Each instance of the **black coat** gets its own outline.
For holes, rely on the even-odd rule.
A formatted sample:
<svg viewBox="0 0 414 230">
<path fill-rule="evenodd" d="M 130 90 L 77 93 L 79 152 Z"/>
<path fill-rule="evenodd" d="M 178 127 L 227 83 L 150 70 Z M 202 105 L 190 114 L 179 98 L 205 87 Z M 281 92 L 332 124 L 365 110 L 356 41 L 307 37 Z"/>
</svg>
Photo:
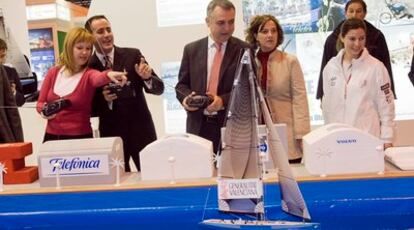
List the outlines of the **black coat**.
<svg viewBox="0 0 414 230">
<path fill-rule="evenodd" d="M 23 142 L 23 133 L 21 124 L 21 120 L 19 114 L 18 109 L 12 107 L 16 107 L 16 103 L 14 98 L 11 92 L 9 82 L 7 78 L 6 72 L 2 65 L 0 65 L 0 139 L 0 143 L 19 142 Z M 2 106 L 10 108 L 1 108 Z"/>
<path fill-rule="evenodd" d="M 152 77 L 152 87 L 150 90 L 135 70 L 134 65 L 139 62 L 142 55 L 138 49 L 130 48 L 125 48 L 115 47 L 114 53 L 113 68 L 114 71 L 127 71 L 127 76 L 135 93 L 135 97 L 124 99 L 117 99 L 113 101 L 113 109 L 109 109 L 108 104 L 102 94 L 102 88 L 98 89 L 93 100 L 93 115 L 99 116 L 99 129 L 101 137 L 121 136 L 124 146 L 124 153 L 133 157 L 136 164 L 135 158 L 144 147 L 150 143 L 156 140 L 156 134 L 154 125 L 143 91 L 153 94 L 158 95 L 162 94 L 164 89 L 164 85 L 161 79 L 154 73 Z M 94 53 L 89 63 L 89 67 L 102 71 L 105 69 L 98 57 Z M 138 169 L 140 165 L 136 165 Z"/>
<path fill-rule="evenodd" d="M 388 71 L 390 78 L 392 90 L 395 97 L 395 90 L 392 72 L 389 52 L 385 38 L 382 32 L 376 28 L 370 23 L 368 21 L 364 21 L 366 25 L 367 29 L 366 47 L 371 55 L 376 58 L 384 64 Z M 337 41 L 339 37 L 340 33 L 340 29 L 343 23 L 343 21 L 327 38 L 325 42 L 324 50 L 322 60 L 316 98 L 321 99 L 323 95 L 323 78 L 322 74 L 323 70 L 328 62 L 331 58 L 337 55 L 338 51 L 336 47 Z"/>
<path fill-rule="evenodd" d="M 8 77 L 9 83 L 13 82 L 16 86 L 16 94 L 14 95 L 16 102 L 17 106 L 22 106 L 25 102 L 25 100 L 23 90 L 21 83 L 20 78 L 15 68 L 4 66 L 5 69 Z"/>
</svg>

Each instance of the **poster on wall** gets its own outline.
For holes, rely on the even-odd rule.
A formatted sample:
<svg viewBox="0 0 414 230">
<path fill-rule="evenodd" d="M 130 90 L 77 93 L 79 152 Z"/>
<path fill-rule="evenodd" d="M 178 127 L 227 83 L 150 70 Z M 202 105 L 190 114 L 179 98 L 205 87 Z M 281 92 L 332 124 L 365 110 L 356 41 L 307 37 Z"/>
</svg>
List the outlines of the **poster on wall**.
<svg viewBox="0 0 414 230">
<path fill-rule="evenodd" d="M 31 57 L 32 69 L 38 77 L 38 81 L 41 82 L 46 74 L 47 70 L 55 64 L 55 58 L 53 40 L 53 33 L 52 28 L 43 28 L 39 29 L 29 29 L 29 42 Z"/>
<path fill-rule="evenodd" d="M 175 85 L 177 84 L 178 80 L 178 74 L 180 66 L 180 62 L 167 62 L 161 64 L 162 80 L 166 86 L 163 95 L 163 101 L 165 124 L 165 132 L 168 134 L 181 133 L 185 133 L 186 121 L 186 112 L 176 97 Z"/>
<path fill-rule="evenodd" d="M 344 19 L 344 9 L 346 0 L 292 0 L 242 0 L 243 8 L 243 20 L 246 27 L 250 19 L 255 15 L 270 14 L 276 17 L 281 23 L 285 34 L 296 33 L 306 33 L 331 30 L 336 27 L 337 24 Z"/>
<path fill-rule="evenodd" d="M 157 20 L 159 28 L 160 27 L 181 26 L 186 25 L 201 24 L 205 23 L 205 15 L 198 12 L 204 12 L 206 8 L 209 1 L 207 0 L 156 0 Z"/>
<path fill-rule="evenodd" d="M 3 16 L 3 10 L 4 9 L 0 8 L 0 38 L 4 40 L 7 44 L 7 53 L 6 60 L 4 64 L 15 68 L 21 78 L 26 78 L 31 75 L 30 67 L 25 58 L 16 41 L 15 37 L 14 37 L 12 32 L 8 26 L 7 25 L 5 18 Z"/>
</svg>

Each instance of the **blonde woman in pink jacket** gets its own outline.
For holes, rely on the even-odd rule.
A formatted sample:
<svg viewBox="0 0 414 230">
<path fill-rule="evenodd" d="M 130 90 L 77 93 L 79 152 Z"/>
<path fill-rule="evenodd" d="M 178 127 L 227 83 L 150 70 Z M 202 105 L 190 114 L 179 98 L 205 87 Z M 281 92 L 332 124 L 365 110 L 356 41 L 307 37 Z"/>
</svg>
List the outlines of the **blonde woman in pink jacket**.
<svg viewBox="0 0 414 230">
<path fill-rule="evenodd" d="M 121 85 L 125 84 L 126 80 L 125 73 L 121 72 L 109 71 L 102 72 L 86 67 L 91 56 L 94 38 L 89 32 L 82 28 L 77 27 L 69 31 L 65 39 L 64 46 L 64 50 L 60 57 L 59 64 L 48 71 L 44 79 L 37 104 L 37 110 L 47 121 L 46 134 L 45 132 L 44 141 L 54 140 L 69 139 L 88 138 L 92 137 L 92 130 L 90 121 L 91 111 L 91 103 L 96 88 L 107 84 L 111 81 Z M 56 101 L 66 99 L 69 106 L 54 114 L 46 116 L 44 108 Z"/>
</svg>

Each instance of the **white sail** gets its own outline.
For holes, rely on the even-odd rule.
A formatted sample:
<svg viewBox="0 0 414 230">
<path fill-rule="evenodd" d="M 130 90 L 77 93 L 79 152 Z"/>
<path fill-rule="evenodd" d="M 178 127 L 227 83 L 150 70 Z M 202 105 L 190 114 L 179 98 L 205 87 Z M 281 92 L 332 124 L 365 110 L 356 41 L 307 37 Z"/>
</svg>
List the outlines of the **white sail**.
<svg viewBox="0 0 414 230">
<path fill-rule="evenodd" d="M 219 210 L 227 212 L 242 213 L 257 213 L 257 220 L 227 219 L 228 220 L 214 219 L 204 220 L 199 224 L 217 229 L 238 229 L 242 228 L 255 229 L 308 228 L 306 227 L 316 228 L 320 225 L 316 223 L 281 221 L 269 221 L 265 219 L 264 210 L 263 196 L 258 187 L 262 186 L 262 163 L 259 157 L 258 135 L 258 122 L 257 101 L 259 101 L 260 108 L 267 128 L 269 132 L 268 139 L 269 147 L 274 163 L 278 169 L 279 182 L 281 193 L 282 210 L 290 214 L 301 217 L 305 220 L 311 219 L 305 202 L 290 168 L 286 151 L 283 146 L 273 123 L 261 89 L 257 82 L 249 49 L 246 49 L 237 70 L 229 108 L 224 136 L 224 148 L 221 154 L 219 166 Z M 255 180 L 245 178 L 257 178 Z"/>
<path fill-rule="evenodd" d="M 261 174 L 261 165 L 259 159 L 258 127 L 257 110 L 257 106 L 254 85 L 250 84 L 248 66 L 241 63 L 237 70 L 232 92 L 227 113 L 226 128 L 223 137 L 223 147 L 221 153 L 218 174 L 222 185 L 228 185 L 232 184 L 237 185 L 232 187 L 220 186 L 218 188 L 219 195 L 231 191 L 236 194 L 241 190 L 247 191 L 249 186 L 244 186 L 250 184 L 249 179 L 257 179 L 256 183 L 262 187 Z M 219 196 L 219 210 L 228 212 L 243 213 L 255 213 L 260 215 L 264 213 L 263 195 L 258 196 L 249 196 L 238 199 L 225 199 L 224 196 Z M 245 62 L 251 60 L 244 58 Z M 233 178 L 236 182 L 231 182 Z"/>
<path fill-rule="evenodd" d="M 257 83 L 257 79 L 254 70 L 250 50 L 246 49 L 237 70 L 232 93 L 229 104 L 228 113 L 226 124 L 226 130 L 223 137 L 225 145 L 220 158 L 219 177 L 224 178 L 246 179 L 247 178 L 262 178 L 262 164 L 259 158 L 258 135 L 258 118 L 257 105 L 258 103 L 269 134 L 268 137 L 269 148 L 274 162 L 278 169 L 279 184 L 281 191 L 281 197 L 282 209 L 290 214 L 301 217 L 306 220 L 310 220 L 311 218 L 305 202 L 289 165 L 287 154 L 273 123 L 261 89 Z M 227 211 L 239 211 L 231 207 L 233 202 L 239 203 L 238 199 L 231 200 L 221 199 L 219 202 L 219 209 Z M 256 200 L 250 204 L 243 204 L 244 206 L 249 205 L 255 205 L 258 207 L 263 207 L 263 198 Z M 235 208 L 241 205 L 233 205 Z"/>
<path fill-rule="evenodd" d="M 278 174 L 279 184 L 281 191 L 282 209 L 287 212 L 293 215 L 301 217 L 307 220 L 311 219 L 308 209 L 289 165 L 287 152 L 284 147 L 273 123 L 270 114 L 269 109 L 264 98 L 262 91 L 260 87 L 257 83 L 257 81 L 251 83 L 256 85 L 259 98 L 261 111 L 267 128 L 269 132 L 268 139 L 270 154 L 272 154 L 272 158 L 274 161 L 274 165 L 277 165 L 278 170 Z M 250 75 L 255 75 L 251 62 L 249 66 Z M 245 51 L 249 53 L 249 50 Z"/>
<path fill-rule="evenodd" d="M 255 87 L 250 84 L 248 67 L 246 63 L 251 60 L 243 55 L 242 62 L 238 67 L 236 74 L 232 92 L 229 102 L 229 107 L 227 113 L 226 128 L 223 137 L 224 146 L 221 152 L 218 177 L 239 179 L 246 178 L 261 178 L 261 172 L 259 159 L 258 134 L 257 107 L 255 93 Z"/>
</svg>

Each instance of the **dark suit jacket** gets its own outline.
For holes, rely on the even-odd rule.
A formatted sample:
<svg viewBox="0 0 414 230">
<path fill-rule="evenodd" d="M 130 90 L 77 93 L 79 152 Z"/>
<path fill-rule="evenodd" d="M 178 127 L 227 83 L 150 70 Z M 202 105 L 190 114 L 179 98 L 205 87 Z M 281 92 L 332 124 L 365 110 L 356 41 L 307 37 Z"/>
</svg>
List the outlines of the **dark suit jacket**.
<svg viewBox="0 0 414 230">
<path fill-rule="evenodd" d="M 24 94 L 23 91 L 21 83 L 20 78 L 15 68 L 4 66 L 5 69 L 8 77 L 9 83 L 13 83 L 12 82 L 16 85 L 16 91 L 15 98 L 17 106 L 22 106 L 25 102 Z"/>
<path fill-rule="evenodd" d="M 17 108 L 0 108 L 0 143 L 19 142 L 23 142 L 23 133 L 21 124 L 21 120 Z M 1 64 L 0 67 L 0 106 L 6 106 L 15 107 L 16 105 L 15 100 L 11 92 L 9 83 L 6 74 L 6 72 Z"/>
<path fill-rule="evenodd" d="M 178 82 L 176 86 L 176 97 L 181 103 L 193 90 L 199 95 L 203 95 L 206 93 L 207 85 L 207 72 L 208 44 L 208 37 L 193 42 L 185 46 L 182 59 L 178 77 Z M 232 36 L 228 41 L 224 55 L 220 71 L 217 93 L 223 100 L 224 107 L 226 108 L 229 100 L 233 84 L 236 68 L 238 64 L 239 58 L 242 48 L 250 48 L 248 44 Z M 199 135 L 201 126 L 201 122 L 203 118 L 203 109 L 192 112 L 187 112 L 187 121 L 186 126 L 187 132 L 194 134 Z M 223 125 L 225 117 L 225 110 L 218 111 L 218 117 L 220 125 Z"/>
<path fill-rule="evenodd" d="M 152 88 L 149 89 L 139 75 L 135 72 L 134 64 L 139 63 L 140 58 L 143 57 L 141 53 L 138 49 L 130 48 L 125 48 L 115 47 L 113 69 L 115 71 L 127 71 L 127 76 L 135 93 L 135 97 L 124 99 L 117 99 L 113 101 L 113 109 L 110 110 L 107 103 L 102 94 L 102 89 L 97 90 L 93 103 L 93 113 L 99 116 L 100 121 L 99 126 L 100 133 L 102 137 L 115 136 L 120 136 L 124 142 L 124 149 L 135 149 L 137 153 L 148 144 L 156 140 L 156 135 L 153 121 L 144 96 L 143 89 L 148 93 L 159 95 L 163 93 L 164 85 L 161 79 L 154 73 L 152 79 Z M 89 67 L 102 71 L 104 70 L 104 67 L 96 55 L 97 54 L 93 54 L 89 63 Z"/>
<path fill-rule="evenodd" d="M 385 38 L 382 32 L 366 20 L 363 22 L 365 22 L 367 29 L 366 47 L 371 55 L 381 61 L 387 69 L 390 77 L 392 91 L 396 97 L 394 83 L 389 52 Z M 337 55 L 338 51 L 336 48 L 337 41 L 340 34 L 340 29 L 343 23 L 342 21 L 337 27 L 327 38 L 324 47 L 319 79 L 316 98 L 321 99 L 323 95 L 323 78 L 322 73 L 329 60 L 333 57 Z"/>
</svg>

